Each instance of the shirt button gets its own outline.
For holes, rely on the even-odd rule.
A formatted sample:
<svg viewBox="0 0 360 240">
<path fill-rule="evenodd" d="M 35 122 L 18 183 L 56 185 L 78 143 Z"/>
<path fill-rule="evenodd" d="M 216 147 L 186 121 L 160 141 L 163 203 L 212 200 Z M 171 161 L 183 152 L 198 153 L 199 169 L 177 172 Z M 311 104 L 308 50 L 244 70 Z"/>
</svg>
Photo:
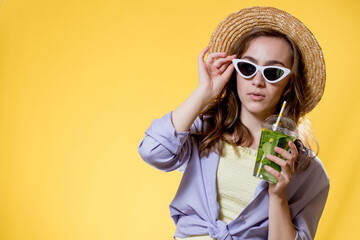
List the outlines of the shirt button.
<svg viewBox="0 0 360 240">
<path fill-rule="evenodd" d="M 239 220 L 241 221 L 239 222 L 244 222 L 245 218 L 242 216 L 240 216 Z"/>
</svg>

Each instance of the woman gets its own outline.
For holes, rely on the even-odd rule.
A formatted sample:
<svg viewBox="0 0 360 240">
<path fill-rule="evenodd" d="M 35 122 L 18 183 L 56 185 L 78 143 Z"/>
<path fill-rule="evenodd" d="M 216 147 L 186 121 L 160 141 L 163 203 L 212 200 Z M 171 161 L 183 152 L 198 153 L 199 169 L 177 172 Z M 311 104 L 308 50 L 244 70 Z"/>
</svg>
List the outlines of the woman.
<svg viewBox="0 0 360 240">
<path fill-rule="evenodd" d="M 325 80 L 325 68 L 321 50 L 311 32 L 298 20 L 289 14 L 278 9 L 266 7 L 253 7 L 236 12 L 222 21 L 213 34 L 210 43 L 211 53 L 206 54 L 210 48 L 204 48 L 199 57 L 199 85 L 189 97 L 178 108 L 152 123 L 139 147 L 139 152 L 143 159 L 151 165 L 163 171 L 184 170 L 184 174 L 177 193 L 170 206 L 171 215 L 176 225 L 175 239 L 218 239 L 222 240 L 257 239 L 313 239 L 327 198 L 329 187 L 329 180 L 321 162 L 301 140 L 306 141 L 306 132 L 299 126 L 301 139 L 289 143 L 290 152 L 280 148 L 274 148 L 286 161 L 270 154 L 266 157 L 281 166 L 281 173 L 269 167 L 265 169 L 278 180 L 275 185 L 251 176 L 261 133 L 261 124 L 268 116 L 278 113 L 284 99 L 288 102 L 284 115 L 299 123 L 300 118 L 313 109 L 322 96 Z"/>
</svg>

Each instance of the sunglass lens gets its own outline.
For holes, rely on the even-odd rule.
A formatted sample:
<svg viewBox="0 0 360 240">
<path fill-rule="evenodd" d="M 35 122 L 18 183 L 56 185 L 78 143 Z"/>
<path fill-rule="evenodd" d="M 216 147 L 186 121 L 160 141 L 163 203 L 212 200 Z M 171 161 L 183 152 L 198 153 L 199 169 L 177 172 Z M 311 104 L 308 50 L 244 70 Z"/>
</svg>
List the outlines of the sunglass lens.
<svg viewBox="0 0 360 240">
<path fill-rule="evenodd" d="M 254 65 L 247 63 L 243 62 L 239 62 L 238 64 L 238 68 L 241 73 L 245 76 L 250 76 L 256 71 L 256 67 Z"/>
<path fill-rule="evenodd" d="M 264 74 L 267 79 L 267 80 L 271 81 L 274 81 L 280 78 L 284 73 L 284 71 L 280 69 L 274 68 L 268 68 L 264 70 Z"/>
</svg>

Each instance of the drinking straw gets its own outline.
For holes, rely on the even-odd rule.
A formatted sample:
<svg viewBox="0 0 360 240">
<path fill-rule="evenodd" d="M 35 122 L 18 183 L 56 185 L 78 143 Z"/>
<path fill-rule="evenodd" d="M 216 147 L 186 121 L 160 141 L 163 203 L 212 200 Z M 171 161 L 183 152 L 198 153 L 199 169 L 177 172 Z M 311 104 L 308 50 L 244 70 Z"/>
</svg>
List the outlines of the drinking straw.
<svg viewBox="0 0 360 240">
<path fill-rule="evenodd" d="M 282 116 L 283 111 L 286 105 L 286 101 L 284 101 L 280 112 L 278 116 L 277 120 L 275 124 L 275 132 L 277 128 L 279 123 Z"/>
</svg>

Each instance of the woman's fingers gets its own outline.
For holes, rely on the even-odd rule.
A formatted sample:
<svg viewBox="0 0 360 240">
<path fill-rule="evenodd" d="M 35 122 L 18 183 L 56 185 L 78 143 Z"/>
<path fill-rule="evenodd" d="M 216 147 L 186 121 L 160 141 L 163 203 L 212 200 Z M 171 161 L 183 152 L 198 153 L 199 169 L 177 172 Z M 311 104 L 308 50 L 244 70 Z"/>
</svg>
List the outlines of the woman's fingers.
<svg viewBox="0 0 360 240">
<path fill-rule="evenodd" d="M 222 60 L 221 63 L 222 65 L 217 66 L 214 64 L 220 71 L 222 73 L 227 69 L 230 64 L 232 65 L 232 60 L 236 57 L 234 56 L 230 56 Z"/>
<path fill-rule="evenodd" d="M 282 174 L 268 165 L 265 165 L 264 167 L 266 171 L 270 173 L 273 177 L 275 177 L 278 181 L 278 183 L 280 179 Z"/>
<path fill-rule="evenodd" d="M 220 71 L 217 72 L 220 73 L 224 72 L 231 63 L 231 62 L 235 57 L 236 59 L 236 55 L 234 55 L 228 56 L 226 52 L 213 52 L 215 53 L 210 53 L 206 58 L 205 63 L 210 64 L 211 64 Z M 204 49 L 203 49 L 199 55 L 198 59 L 199 65 L 203 66 L 205 56 L 208 52 L 209 50 L 209 46 L 208 46 Z"/>
<path fill-rule="evenodd" d="M 234 68 L 232 62 L 233 59 L 236 58 L 236 55 L 231 55 L 233 56 L 227 56 L 226 58 L 222 58 L 215 60 L 215 61 L 212 65 L 215 67 L 214 70 L 218 75 L 222 75 L 225 79 L 229 78 Z M 226 70 L 226 74 L 225 72 Z"/>
<path fill-rule="evenodd" d="M 265 165 L 265 170 L 273 176 L 277 180 L 277 184 L 270 184 L 273 185 L 269 187 L 275 188 L 277 189 L 276 191 L 280 193 L 284 191 L 289 183 L 290 182 L 290 178 L 283 173 L 284 172 L 279 172 L 271 167 L 267 165 Z"/>
<path fill-rule="evenodd" d="M 206 48 L 202 50 L 198 58 L 199 65 L 203 63 L 204 62 L 204 58 L 209 49 L 209 46 L 206 47 Z"/>
<path fill-rule="evenodd" d="M 234 70 L 234 66 L 231 62 L 229 65 L 223 73 L 223 75 L 225 79 L 229 79 L 231 75 Z"/>
<path fill-rule="evenodd" d="M 298 151 L 295 144 L 294 143 L 290 141 L 288 144 L 290 148 L 291 152 L 291 154 L 295 160 L 297 159 L 298 155 Z"/>
<path fill-rule="evenodd" d="M 218 68 L 219 72 L 222 73 L 223 73 L 230 64 L 232 62 L 229 62 L 225 63 Z"/>
<path fill-rule="evenodd" d="M 290 179 L 294 171 L 294 169 L 295 161 L 298 155 L 298 152 L 294 143 L 292 142 L 288 142 L 289 146 L 291 150 L 291 152 L 289 152 L 281 148 L 277 147 L 276 146 L 274 150 L 284 158 L 287 160 L 285 160 L 279 157 L 272 155 L 267 155 L 267 158 L 280 166 L 282 170 L 282 172 L 286 178 Z"/>
<path fill-rule="evenodd" d="M 228 56 L 225 58 L 220 58 L 215 60 L 213 64 L 216 67 L 220 69 L 224 64 L 225 64 L 229 65 L 236 56 L 237 55 L 230 55 L 232 56 Z"/>
<path fill-rule="evenodd" d="M 283 172 L 287 174 L 292 174 L 291 167 L 291 163 L 290 161 L 286 161 L 276 156 L 268 154 L 267 157 L 267 158 L 281 167 L 282 171 Z"/>
<path fill-rule="evenodd" d="M 199 80 L 200 84 L 207 89 L 213 90 L 213 95 L 217 95 L 221 90 L 229 79 L 234 69 L 232 62 L 233 59 L 236 58 L 236 55 L 228 56 L 226 52 L 220 52 L 208 53 L 210 47 L 206 47 L 206 48 L 202 50 L 198 57 L 198 64 Z"/>
<path fill-rule="evenodd" d="M 298 152 L 296 147 L 293 142 L 289 142 L 288 144 L 290 148 L 290 152 L 278 147 L 275 147 L 275 151 L 285 159 L 272 155 L 267 155 L 267 158 L 277 164 L 281 167 L 281 172 L 279 172 L 267 165 L 265 167 L 266 171 L 270 173 L 274 177 L 277 179 L 277 184 L 271 184 L 269 187 L 269 193 L 272 194 L 282 195 L 286 194 L 286 189 L 295 170 L 294 165 L 295 167 L 295 161 L 298 156 Z"/>
<path fill-rule="evenodd" d="M 223 58 L 227 57 L 227 53 L 225 52 L 216 52 L 212 53 L 208 54 L 208 55 L 205 62 L 208 63 L 213 63 L 216 59 Z"/>
<path fill-rule="evenodd" d="M 275 147 L 274 149 L 276 153 L 280 154 L 281 156 L 288 160 L 291 160 L 292 158 L 292 154 L 284 149 L 283 149 L 279 147 Z"/>
<path fill-rule="evenodd" d="M 298 151 L 294 143 L 290 141 L 289 140 L 288 144 L 290 148 L 290 152 L 286 151 L 286 150 L 279 147 L 276 147 L 274 148 L 275 152 L 276 152 L 286 159 L 290 161 L 295 161 L 297 159 L 298 155 Z"/>
</svg>

